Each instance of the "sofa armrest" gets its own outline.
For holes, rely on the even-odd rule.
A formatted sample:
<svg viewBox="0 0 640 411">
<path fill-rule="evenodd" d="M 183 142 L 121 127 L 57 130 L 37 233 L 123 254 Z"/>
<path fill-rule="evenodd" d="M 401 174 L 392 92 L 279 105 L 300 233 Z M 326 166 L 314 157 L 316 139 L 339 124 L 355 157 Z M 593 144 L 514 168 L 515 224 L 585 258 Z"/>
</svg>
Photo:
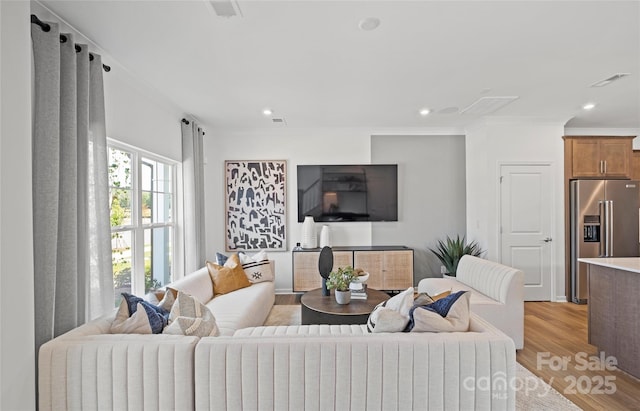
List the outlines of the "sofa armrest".
<svg viewBox="0 0 640 411">
<path fill-rule="evenodd" d="M 38 362 L 39 404 L 40 410 L 61 409 L 131 409 L 149 410 L 172 409 L 194 409 L 193 369 L 194 353 L 198 338 L 172 335 L 139 335 L 105 334 L 80 337 L 57 338 L 40 346 Z"/>
</svg>

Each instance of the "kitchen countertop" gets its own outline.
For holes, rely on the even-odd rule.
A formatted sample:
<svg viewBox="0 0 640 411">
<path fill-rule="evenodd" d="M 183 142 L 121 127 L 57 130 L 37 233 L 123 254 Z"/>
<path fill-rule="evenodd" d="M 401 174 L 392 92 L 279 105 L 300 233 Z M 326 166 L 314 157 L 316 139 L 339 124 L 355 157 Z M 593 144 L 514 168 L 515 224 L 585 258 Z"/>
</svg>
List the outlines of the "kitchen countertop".
<svg viewBox="0 0 640 411">
<path fill-rule="evenodd" d="M 615 269 L 623 270 L 631 272 L 640 273 L 640 257 L 619 257 L 617 258 L 578 258 L 579 262 L 587 263 Z"/>
</svg>

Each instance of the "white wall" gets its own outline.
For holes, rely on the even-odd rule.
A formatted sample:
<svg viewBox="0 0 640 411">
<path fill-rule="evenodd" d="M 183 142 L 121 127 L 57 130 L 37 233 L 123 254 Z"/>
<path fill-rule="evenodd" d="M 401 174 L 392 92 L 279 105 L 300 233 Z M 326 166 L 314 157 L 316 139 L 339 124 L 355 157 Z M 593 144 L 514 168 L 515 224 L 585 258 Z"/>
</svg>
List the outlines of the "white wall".
<svg viewBox="0 0 640 411">
<path fill-rule="evenodd" d="M 101 54 L 103 63 L 110 66 L 113 70 L 104 73 L 106 130 L 109 137 L 177 161 L 181 161 L 181 134 L 180 121 L 183 116 L 183 111 L 172 103 L 163 95 L 144 84 L 143 76 L 138 76 L 129 72 L 108 54 L 108 51 L 102 50 L 89 39 L 71 28 L 60 18 L 38 3 L 32 3 L 32 12 L 42 20 L 56 21 L 61 23 L 60 27 L 61 32 L 74 33 L 76 43 L 88 43 L 91 51 Z"/>
<path fill-rule="evenodd" d="M 555 277 L 555 298 L 560 301 L 565 300 L 564 237 L 564 192 L 563 188 L 564 174 L 564 145 L 563 140 L 565 119 L 559 120 L 555 119 L 495 118 L 478 123 L 467 129 L 466 141 L 467 233 L 470 239 L 476 239 L 487 248 L 486 258 L 497 261 L 499 253 L 498 247 L 499 241 L 498 197 L 499 189 L 499 164 L 506 162 L 550 162 L 552 166 L 553 184 L 553 208 L 555 212 L 553 224 L 553 233 L 552 270 Z"/>
<path fill-rule="evenodd" d="M 26 410 L 35 409 L 34 305 L 33 297 L 33 248 L 31 198 L 31 47 L 29 15 L 29 2 L 0 1 L 0 309 L 0 410 Z"/>
<path fill-rule="evenodd" d="M 281 128 L 236 132 L 207 129 L 205 137 L 205 210 L 207 241 L 207 259 L 214 260 L 216 252 L 225 252 L 224 183 L 224 160 L 287 160 L 287 234 L 288 252 L 269 252 L 270 258 L 276 260 L 276 291 L 281 292 L 290 292 L 292 288 L 292 259 L 290 250 L 301 240 L 301 231 L 302 223 L 297 223 L 296 165 L 301 164 L 353 164 L 370 162 L 370 130 L 354 129 L 295 129 Z M 330 223 L 332 245 L 371 245 L 371 222 L 353 222 L 351 223 Z"/>
<path fill-rule="evenodd" d="M 398 180 L 399 222 L 372 223 L 372 236 L 374 245 L 405 245 L 414 249 L 414 281 L 416 285 L 424 277 L 441 277 L 439 260 L 427 249 L 435 247 L 436 241 L 447 236 L 466 235 L 465 138 L 461 135 L 414 135 L 412 136 L 373 136 L 372 141 L 371 158 L 373 163 L 398 163 Z"/>
</svg>

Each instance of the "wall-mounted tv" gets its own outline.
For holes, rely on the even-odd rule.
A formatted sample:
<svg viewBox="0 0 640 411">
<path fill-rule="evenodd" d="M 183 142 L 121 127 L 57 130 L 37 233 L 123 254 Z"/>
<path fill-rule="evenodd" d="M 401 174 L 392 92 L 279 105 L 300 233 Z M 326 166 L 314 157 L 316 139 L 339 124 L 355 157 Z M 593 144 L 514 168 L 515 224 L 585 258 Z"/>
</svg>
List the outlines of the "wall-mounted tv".
<svg viewBox="0 0 640 411">
<path fill-rule="evenodd" d="M 298 222 L 302 222 L 305 216 L 313 216 L 316 222 L 361 221 L 398 221 L 397 164 L 375 164 L 373 165 L 297 165 Z"/>
</svg>

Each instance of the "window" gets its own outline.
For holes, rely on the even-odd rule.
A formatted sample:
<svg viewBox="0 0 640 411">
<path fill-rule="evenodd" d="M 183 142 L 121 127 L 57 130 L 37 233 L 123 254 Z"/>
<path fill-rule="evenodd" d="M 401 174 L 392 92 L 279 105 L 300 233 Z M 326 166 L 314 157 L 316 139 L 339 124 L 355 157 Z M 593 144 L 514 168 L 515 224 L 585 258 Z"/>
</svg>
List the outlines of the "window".
<svg viewBox="0 0 640 411">
<path fill-rule="evenodd" d="M 171 282 L 175 257 L 175 182 L 176 164 L 133 148 L 110 142 L 109 151 L 110 217 L 111 222 L 113 274 L 116 299 L 114 303 L 119 304 L 122 291 L 140 295 L 161 287 Z"/>
</svg>

